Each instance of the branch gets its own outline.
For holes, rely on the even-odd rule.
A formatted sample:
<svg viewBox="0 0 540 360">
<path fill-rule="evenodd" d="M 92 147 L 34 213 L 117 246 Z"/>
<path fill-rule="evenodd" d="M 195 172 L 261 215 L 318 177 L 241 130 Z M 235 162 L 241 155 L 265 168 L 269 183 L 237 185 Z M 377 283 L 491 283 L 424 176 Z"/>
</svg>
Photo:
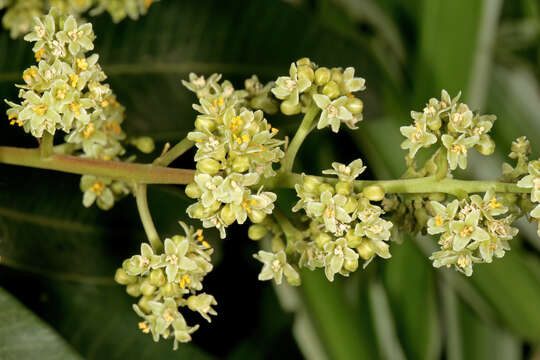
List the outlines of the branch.
<svg viewBox="0 0 540 360">
<path fill-rule="evenodd" d="M 39 149 L 28 149 L 13 147 L 0 146 L 0 163 L 52 170 L 84 175 L 85 174 L 108 177 L 121 180 L 138 182 L 148 184 L 187 184 L 193 180 L 194 174 L 194 170 L 182 169 L 175 169 L 152 165 L 90 159 L 65 155 L 54 154 L 45 159 L 41 158 Z"/>
</svg>

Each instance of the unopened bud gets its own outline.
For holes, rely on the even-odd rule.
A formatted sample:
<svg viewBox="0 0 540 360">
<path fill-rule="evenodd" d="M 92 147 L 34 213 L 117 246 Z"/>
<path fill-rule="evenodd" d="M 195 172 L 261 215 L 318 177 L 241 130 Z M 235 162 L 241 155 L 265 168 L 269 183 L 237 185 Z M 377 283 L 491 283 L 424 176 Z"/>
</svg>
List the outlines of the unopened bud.
<svg viewBox="0 0 540 360">
<path fill-rule="evenodd" d="M 155 145 L 153 139 L 147 136 L 143 136 L 132 140 L 132 144 L 136 146 L 138 150 L 146 154 L 152 153 L 155 149 Z"/>
<path fill-rule="evenodd" d="M 363 189 L 362 193 L 368 200 L 373 201 L 380 201 L 385 198 L 385 193 L 381 186 L 377 185 L 370 185 L 372 186 L 368 186 Z"/>
<path fill-rule="evenodd" d="M 296 105 L 288 101 L 285 101 L 281 103 L 280 108 L 281 112 L 286 115 L 293 115 L 297 114 L 301 112 L 301 105 L 300 103 L 296 104 Z"/>
<path fill-rule="evenodd" d="M 331 73 L 329 69 L 325 67 L 320 67 L 322 68 L 318 68 L 315 72 L 315 81 L 316 85 L 320 85 L 319 86 L 327 84 L 330 80 L 331 76 Z"/>
<path fill-rule="evenodd" d="M 203 173 L 211 175 L 214 175 L 218 173 L 220 169 L 220 163 L 217 161 L 208 157 L 197 162 L 196 168 Z"/>
<path fill-rule="evenodd" d="M 263 238 L 268 232 L 268 231 L 264 226 L 260 225 L 251 225 L 248 230 L 248 237 L 252 240 L 257 241 Z"/>
<path fill-rule="evenodd" d="M 362 100 L 358 98 L 348 98 L 345 105 L 348 110 L 354 115 L 362 113 L 364 105 Z"/>
<path fill-rule="evenodd" d="M 122 285 L 127 285 L 135 283 L 137 281 L 137 277 L 129 275 L 121 268 L 116 269 L 115 277 L 114 278 L 116 282 Z"/>
<path fill-rule="evenodd" d="M 192 182 L 188 184 L 185 189 L 185 193 L 189 198 L 196 199 L 201 197 L 202 195 L 202 191 L 198 185 L 194 182 Z"/>
<path fill-rule="evenodd" d="M 333 81 L 329 81 L 323 88 L 321 93 L 327 96 L 331 99 L 335 99 L 336 98 L 340 95 L 340 91 L 339 87 L 337 83 Z"/>
</svg>

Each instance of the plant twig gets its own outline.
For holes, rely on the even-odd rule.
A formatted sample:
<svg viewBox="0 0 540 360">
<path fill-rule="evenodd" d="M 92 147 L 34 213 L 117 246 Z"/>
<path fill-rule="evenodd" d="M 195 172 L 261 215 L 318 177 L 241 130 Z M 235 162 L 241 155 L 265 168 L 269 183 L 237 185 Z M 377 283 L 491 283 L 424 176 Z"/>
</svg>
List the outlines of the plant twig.
<svg viewBox="0 0 540 360">
<path fill-rule="evenodd" d="M 158 254 L 163 252 L 163 244 L 160 239 L 154 224 L 148 207 L 147 196 L 147 188 L 146 184 L 139 183 L 135 187 L 135 193 L 138 212 L 146 234 L 152 248 L 153 248 L 154 252 Z"/>
<path fill-rule="evenodd" d="M 159 157 L 153 161 L 153 165 L 162 166 L 167 166 L 171 164 L 175 160 L 187 151 L 193 147 L 194 142 L 186 138 L 182 140 L 174 146 Z"/>
</svg>

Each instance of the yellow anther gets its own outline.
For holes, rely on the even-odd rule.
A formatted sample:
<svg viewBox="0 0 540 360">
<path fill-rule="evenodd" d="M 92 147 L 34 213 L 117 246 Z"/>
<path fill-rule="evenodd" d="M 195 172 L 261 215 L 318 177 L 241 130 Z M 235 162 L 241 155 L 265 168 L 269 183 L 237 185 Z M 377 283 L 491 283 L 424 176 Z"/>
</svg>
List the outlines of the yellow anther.
<svg viewBox="0 0 540 360">
<path fill-rule="evenodd" d="M 469 260 L 468 258 L 464 256 L 460 256 L 457 261 L 457 263 L 459 267 L 464 268 L 469 265 Z"/>
<path fill-rule="evenodd" d="M 120 125 L 114 121 L 111 121 L 105 125 L 105 130 L 107 131 L 111 131 L 115 133 L 120 133 L 122 130 Z"/>
<path fill-rule="evenodd" d="M 10 120 L 10 125 L 14 125 L 17 124 L 20 128 L 23 124 L 23 122 L 19 119 L 17 114 L 10 114 L 8 117 L 9 122 Z"/>
<path fill-rule="evenodd" d="M 468 225 L 466 226 L 465 226 L 459 234 L 462 237 L 470 236 L 474 231 L 474 228 L 472 226 Z"/>
<path fill-rule="evenodd" d="M 101 102 L 101 106 L 105 108 L 106 107 L 109 105 L 109 101 L 106 99 Z"/>
<path fill-rule="evenodd" d="M 23 79 L 25 82 L 29 82 L 33 80 L 32 79 L 37 77 L 38 75 L 38 74 L 35 69 L 31 68 L 26 70 L 23 73 Z"/>
<path fill-rule="evenodd" d="M 83 138 L 87 139 L 91 137 L 94 134 L 95 130 L 95 126 L 93 123 L 89 123 L 85 128 L 82 133 L 83 137 Z"/>
<path fill-rule="evenodd" d="M 190 277 L 186 274 L 184 274 L 180 280 L 180 287 L 183 289 L 188 285 L 192 282 L 191 281 Z"/>
<path fill-rule="evenodd" d="M 249 207 L 248 203 L 245 201 L 243 201 L 241 205 L 242 205 L 242 206 L 246 211 L 249 214 L 251 214 L 252 210 Z"/>
<path fill-rule="evenodd" d="M 111 159 L 111 157 L 107 155 L 103 157 L 103 160 L 108 161 L 112 160 Z"/>
<path fill-rule="evenodd" d="M 147 9 L 151 6 L 154 1 L 155 0 L 145 0 L 144 3 L 145 8 L 147 8 Z"/>
<path fill-rule="evenodd" d="M 451 264 L 446 264 L 446 267 L 449 268 L 451 267 Z"/>
<path fill-rule="evenodd" d="M 238 144 L 242 144 L 242 139 L 234 134 L 233 135 L 233 140 L 235 140 Z"/>
<path fill-rule="evenodd" d="M 57 93 L 56 94 L 56 99 L 61 100 L 63 100 L 65 98 L 66 90 L 64 89 L 58 89 Z"/>
<path fill-rule="evenodd" d="M 41 105 L 33 107 L 32 110 L 36 113 L 40 115 L 44 115 L 47 111 L 48 109 L 47 105 L 43 104 L 41 104 Z"/>
<path fill-rule="evenodd" d="M 219 106 L 223 106 L 224 104 L 224 99 L 223 97 L 219 97 L 218 102 L 217 100 L 217 105 Z"/>
<path fill-rule="evenodd" d="M 100 181 L 95 181 L 89 190 L 92 192 L 96 193 L 97 196 L 101 196 L 102 193 L 105 188 L 105 185 Z"/>
<path fill-rule="evenodd" d="M 345 95 L 349 98 L 355 98 L 355 96 L 351 93 L 349 93 Z"/>
<path fill-rule="evenodd" d="M 491 200 L 489 205 L 491 209 L 502 207 L 500 206 L 504 206 L 502 205 L 504 204 L 497 202 L 497 200 L 494 196 Z"/>
<path fill-rule="evenodd" d="M 280 131 L 276 128 L 271 128 L 271 130 L 273 134 L 274 135 L 275 135 Z"/>
<path fill-rule="evenodd" d="M 453 144 L 450 146 L 450 150 L 455 153 L 460 153 L 464 155 L 467 154 L 467 150 L 465 146 L 460 144 Z"/>
<path fill-rule="evenodd" d="M 245 132 L 242 136 L 242 142 L 245 143 L 249 143 L 250 139 L 249 135 L 246 133 Z"/>
<path fill-rule="evenodd" d="M 76 61 L 78 69 L 82 71 L 86 71 L 88 68 L 88 63 L 86 59 L 84 58 L 77 58 Z"/>
<path fill-rule="evenodd" d="M 42 49 L 38 50 L 35 54 L 35 58 L 37 62 L 41 61 L 42 58 L 45 53 L 45 49 Z"/>
<path fill-rule="evenodd" d="M 490 245 L 490 247 L 492 250 L 496 250 L 498 246 L 496 245 L 498 244 L 494 243 Z"/>
<path fill-rule="evenodd" d="M 232 117 L 229 127 L 230 130 L 235 131 L 242 127 L 243 123 L 243 122 L 240 116 Z"/>
<path fill-rule="evenodd" d="M 69 77 L 71 82 L 71 86 L 74 87 L 76 87 L 78 83 L 79 79 L 79 76 L 75 74 L 70 74 Z"/>
<path fill-rule="evenodd" d="M 146 334 L 150 332 L 150 328 L 147 322 L 145 321 L 143 322 L 139 322 L 138 325 L 139 329 L 144 333 Z"/>
<path fill-rule="evenodd" d="M 203 143 L 204 141 L 201 139 L 196 139 L 195 142 L 199 143 Z"/>
<path fill-rule="evenodd" d="M 74 102 L 69 105 L 71 110 L 77 115 L 80 115 L 80 108 L 83 106 L 80 103 Z"/>
<path fill-rule="evenodd" d="M 211 248 L 211 246 L 208 242 L 203 240 L 202 243 L 202 245 L 206 247 L 207 248 Z"/>
<path fill-rule="evenodd" d="M 439 215 L 437 215 L 435 219 L 436 219 L 436 226 L 438 226 L 438 227 L 443 225 L 444 222 L 443 221 L 442 217 Z"/>
</svg>

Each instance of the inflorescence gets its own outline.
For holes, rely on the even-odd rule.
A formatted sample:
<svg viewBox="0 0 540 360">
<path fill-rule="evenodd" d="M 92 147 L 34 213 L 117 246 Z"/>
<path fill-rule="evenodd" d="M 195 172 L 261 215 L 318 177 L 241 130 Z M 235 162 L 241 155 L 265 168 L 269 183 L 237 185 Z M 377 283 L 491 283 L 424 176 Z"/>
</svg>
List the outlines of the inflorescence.
<svg viewBox="0 0 540 360">
<path fill-rule="evenodd" d="M 182 84 L 197 95 L 195 129 L 183 140 L 196 147 L 194 179 L 185 188 L 186 194 L 196 201 L 185 210 L 190 217 L 201 220 L 204 228 L 217 228 L 223 239 L 230 224 L 251 221 L 247 237 L 262 242 L 262 249 L 253 256 L 263 264 L 258 279 L 301 285 L 300 268 L 323 269 L 328 280 L 333 281 L 337 274 L 347 276 L 358 269 L 360 259 L 365 267 L 376 257 L 390 259 L 390 243 L 401 243 L 403 233 L 437 235 L 440 249 L 430 256 L 435 267 L 452 267 L 470 277 L 475 263 L 489 263 L 504 256 L 519 229 L 512 226 L 519 217 L 527 216 L 531 221 L 540 219 L 540 160 L 529 161 L 530 142 L 523 136 L 512 143 L 510 157 L 516 165 L 504 164 L 499 181 L 477 182 L 472 190 L 453 178 L 456 168 L 466 169 L 469 151 L 473 148 L 485 156 L 494 152 L 495 143 L 489 134 L 496 116 L 479 114 L 443 90 L 440 99 L 431 98 L 421 112 L 411 112 L 412 125 L 401 127 L 407 170 L 400 180 L 364 181 L 358 179 L 367 168 L 360 158 L 346 165 L 335 161 L 321 176 L 292 173 L 292 167 L 298 147 L 311 130 L 328 128 L 337 133 L 343 124 L 354 130 L 362 119 L 363 103 L 355 94 L 365 89 L 365 80 L 355 76 L 354 68 L 326 68 L 304 58 L 291 64 L 288 74 L 264 85 L 254 74 L 239 90 L 216 73 L 208 77 L 192 74 Z M 90 23 L 79 24 L 75 18 L 53 8 L 49 14 L 36 20 L 25 40 L 33 42 L 37 65 L 24 70 L 19 96 L 23 100 L 20 104 L 8 101 L 7 121 L 40 139 L 42 146 L 58 132 L 65 132 L 64 143 L 53 148 L 54 152 L 107 161 L 132 161 L 133 157 L 124 158 L 126 137 L 121 127 L 125 112 L 109 86 L 95 54 L 86 56 L 93 48 L 94 34 Z M 179 342 L 188 342 L 199 325 L 189 326 L 179 309 L 187 307 L 209 321 L 217 303 L 213 296 L 202 292 L 204 278 L 213 268 L 210 257 L 213 251 L 201 232 L 181 222 L 185 234 L 166 238 L 164 243 L 147 231 L 150 244 L 142 243 L 140 253 L 124 261 L 115 278 L 131 296 L 139 298 L 134 310 L 142 318 L 138 326 L 143 333 L 151 333 L 154 339 L 173 338 L 175 349 Z M 81 180 L 84 206 L 96 205 L 106 210 L 112 207 L 116 199 L 133 191 L 133 184 L 117 180 L 112 172 L 108 178 L 84 175 Z M 278 138 L 279 131 L 265 118 L 279 112 L 285 115 L 305 114 L 292 142 Z M 288 210 L 277 206 L 277 195 L 272 190 L 279 187 L 294 187 L 298 200 L 291 210 L 296 215 L 287 217 Z M 153 1 L 125 0 L 112 16 L 119 19 L 128 14 L 135 18 Z M 153 152 L 153 140 L 144 137 L 128 141 L 144 152 Z M 80 5 L 79 13 L 96 4 L 104 8 L 113 1 L 66 2 Z M 12 4 L 4 21 L 22 2 L 3 1 L 0 6 Z M 9 23 L 16 33 L 25 31 L 23 23 Z M 139 208 L 145 229 L 154 225 Z M 428 159 L 419 165 L 417 153 L 427 151 Z M 41 9 L 42 1 L 27 2 Z M 137 199 L 147 195 L 136 191 Z"/>
<path fill-rule="evenodd" d="M 10 30 L 11 37 L 15 38 L 30 32 L 34 23 L 34 18 L 47 13 L 49 9 L 55 8 L 66 14 L 72 14 L 78 21 L 84 13 L 88 12 L 92 16 L 98 15 L 106 11 L 112 18 L 114 22 L 119 22 L 128 17 L 132 19 L 138 19 L 141 15 L 145 15 L 152 4 L 159 0 L 0 0 L 0 10 L 6 8 L 7 10 L 2 19 L 2 23 L 3 27 Z"/>
</svg>

